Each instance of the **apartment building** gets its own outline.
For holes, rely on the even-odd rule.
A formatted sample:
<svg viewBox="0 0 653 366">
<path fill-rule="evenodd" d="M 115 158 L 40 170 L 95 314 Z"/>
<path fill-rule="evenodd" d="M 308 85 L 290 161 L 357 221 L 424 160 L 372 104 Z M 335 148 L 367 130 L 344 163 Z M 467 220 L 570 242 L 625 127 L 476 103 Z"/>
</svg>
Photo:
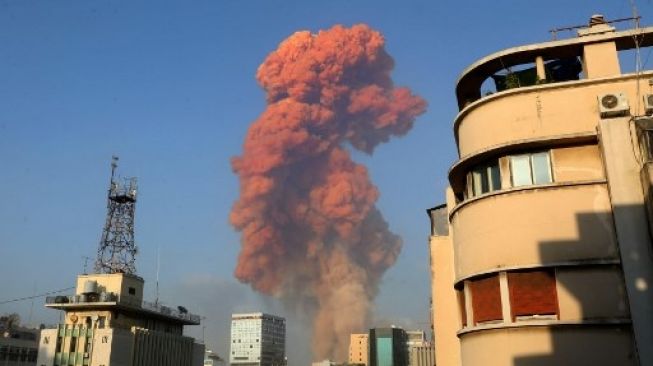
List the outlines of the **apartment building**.
<svg viewBox="0 0 653 366">
<path fill-rule="evenodd" d="M 507 49 L 480 59 L 462 72 L 455 89 L 460 111 L 452 124 L 460 158 L 450 167 L 446 204 L 427 210 L 432 223 L 430 240 L 436 364 L 441 366 L 502 365 L 653 365 L 653 248 L 650 236 L 652 197 L 653 77 L 653 70 L 627 70 L 625 62 L 653 44 L 653 27 L 619 30 L 598 14 L 573 37 Z"/>
</svg>

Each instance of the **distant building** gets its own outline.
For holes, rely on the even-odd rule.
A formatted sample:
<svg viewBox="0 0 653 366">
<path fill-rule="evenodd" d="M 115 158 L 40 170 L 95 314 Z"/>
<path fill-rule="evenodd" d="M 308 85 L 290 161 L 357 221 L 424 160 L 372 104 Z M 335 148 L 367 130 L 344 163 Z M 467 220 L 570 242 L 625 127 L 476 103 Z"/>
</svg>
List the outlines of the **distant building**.
<svg viewBox="0 0 653 366">
<path fill-rule="evenodd" d="M 216 353 L 210 350 L 205 350 L 204 366 L 225 366 L 225 361 Z"/>
<path fill-rule="evenodd" d="M 78 276 L 75 295 L 47 297 L 46 307 L 65 311 L 64 321 L 55 329 L 44 329 L 41 333 L 38 358 L 38 366 L 71 365 L 107 366 L 111 365 L 132 366 L 149 365 L 164 366 L 198 366 L 203 364 L 204 346 L 194 342 L 194 338 L 183 336 L 183 325 L 197 325 L 201 322 L 199 316 L 190 314 L 182 306 L 175 309 L 142 300 L 144 280 L 138 276 L 119 273 L 113 274 L 91 274 Z"/>
<path fill-rule="evenodd" d="M 369 334 L 369 366 L 408 366 L 407 341 L 407 336 L 405 331 L 400 328 L 392 327 L 394 328 L 380 328 L 370 329 Z"/>
<path fill-rule="evenodd" d="M 432 343 L 427 340 L 425 331 L 421 330 L 406 330 L 407 339 L 406 343 L 408 352 L 409 360 L 408 362 L 409 366 L 435 366 L 435 351 Z"/>
<path fill-rule="evenodd" d="M 264 313 L 245 313 L 241 314 L 233 314 L 231 325 L 231 345 L 230 364 L 242 366 L 279 366 L 285 365 L 286 361 L 285 356 L 285 344 L 286 326 L 284 318 Z"/>
<path fill-rule="evenodd" d="M 337 366 L 338 364 L 334 361 L 327 359 L 326 360 L 314 362 L 312 362 L 311 366 Z"/>
<path fill-rule="evenodd" d="M 425 343 L 408 346 L 409 366 L 435 366 L 435 350 L 433 344 L 429 342 L 425 342 Z"/>
<path fill-rule="evenodd" d="M 426 333 L 422 330 L 407 330 L 406 333 L 407 339 L 406 343 L 408 347 L 415 346 L 422 346 L 427 344 L 428 342 L 426 338 Z"/>
<path fill-rule="evenodd" d="M 38 341 L 40 330 L 36 329 L 31 329 L 20 327 L 4 328 L 0 325 L 0 366 L 21 366 L 36 365 L 38 349 Z"/>
<path fill-rule="evenodd" d="M 369 338 L 369 334 L 350 334 L 349 354 L 348 363 L 353 364 L 368 366 L 369 364 L 368 357 L 369 349 L 368 342 Z"/>
</svg>

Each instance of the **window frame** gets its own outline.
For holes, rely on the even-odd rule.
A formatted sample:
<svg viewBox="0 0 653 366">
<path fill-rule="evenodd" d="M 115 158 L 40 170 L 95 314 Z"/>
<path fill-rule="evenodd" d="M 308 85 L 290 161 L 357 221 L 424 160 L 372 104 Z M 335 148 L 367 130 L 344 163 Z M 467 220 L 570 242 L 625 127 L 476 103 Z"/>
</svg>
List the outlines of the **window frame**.
<svg viewBox="0 0 653 366">
<path fill-rule="evenodd" d="M 553 171 L 552 157 L 551 150 L 544 150 L 542 151 L 538 151 L 518 154 L 510 155 L 508 157 L 510 169 L 510 180 L 512 187 L 523 187 L 537 185 L 549 184 L 555 182 Z M 528 166 L 528 183 L 521 183 L 517 184 L 516 178 L 518 177 L 516 167 L 518 159 L 526 159 Z M 534 158 L 540 156 L 546 156 L 546 165 L 547 181 L 538 181 L 538 172 L 536 172 L 536 164 Z M 519 174 L 526 174 L 522 170 Z M 527 178 L 522 176 L 519 180 Z"/>
<path fill-rule="evenodd" d="M 501 170 L 498 158 L 489 160 L 475 166 L 467 173 L 466 180 L 467 186 L 465 190 L 468 199 L 492 192 L 497 191 L 502 189 L 501 174 Z"/>
</svg>

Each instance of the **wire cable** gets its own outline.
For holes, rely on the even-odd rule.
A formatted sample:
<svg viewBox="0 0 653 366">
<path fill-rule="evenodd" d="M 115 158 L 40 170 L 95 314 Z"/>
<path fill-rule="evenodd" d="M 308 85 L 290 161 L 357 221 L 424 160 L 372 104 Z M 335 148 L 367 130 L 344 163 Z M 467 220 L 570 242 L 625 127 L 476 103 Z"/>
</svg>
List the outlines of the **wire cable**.
<svg viewBox="0 0 653 366">
<path fill-rule="evenodd" d="M 74 287 L 69 287 L 67 288 L 51 291 L 44 293 L 36 295 L 25 297 L 8 300 L 2 301 L 0 301 L 0 305 L 16 302 L 34 299 L 36 298 L 43 297 L 54 294 L 59 293 L 70 290 L 76 288 Z"/>
</svg>

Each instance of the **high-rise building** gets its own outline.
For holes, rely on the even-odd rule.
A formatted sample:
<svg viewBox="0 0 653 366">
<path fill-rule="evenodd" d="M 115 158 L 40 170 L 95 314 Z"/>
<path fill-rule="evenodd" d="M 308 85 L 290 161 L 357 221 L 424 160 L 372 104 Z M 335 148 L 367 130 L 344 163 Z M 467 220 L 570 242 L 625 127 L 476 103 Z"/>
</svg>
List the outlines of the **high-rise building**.
<svg viewBox="0 0 653 366">
<path fill-rule="evenodd" d="M 369 335 L 365 333 L 361 334 L 351 334 L 350 337 L 349 352 L 348 363 L 352 364 L 368 366 L 368 351 L 369 353 L 368 343 Z"/>
<path fill-rule="evenodd" d="M 135 274 L 134 257 L 137 251 L 134 242 L 134 208 L 136 201 L 136 190 L 135 179 L 130 179 L 125 186 L 114 180 L 114 173 L 118 159 L 114 157 L 108 199 L 108 212 L 96 263 L 96 273 L 78 275 L 75 295 L 46 297 L 46 307 L 64 311 L 63 322 L 54 329 L 41 330 L 37 366 L 83 365 L 88 366 L 201 366 L 204 358 L 204 346 L 195 342 L 193 338 L 182 335 L 184 325 L 200 325 L 200 317 L 189 313 L 183 305 L 173 308 L 161 305 L 158 300 L 153 303 L 143 300 L 144 280 Z"/>
<path fill-rule="evenodd" d="M 368 338 L 369 340 L 369 366 L 408 366 L 407 337 L 406 333 L 403 329 L 395 327 L 390 328 L 378 328 L 370 329 Z"/>
<path fill-rule="evenodd" d="M 588 26 L 579 28 L 577 37 L 512 48 L 484 57 L 467 68 L 458 79 L 456 93 L 460 110 L 453 124 L 460 159 L 450 168 L 447 203 L 429 210 L 431 221 L 431 255 L 434 311 L 436 363 L 443 366 L 502 365 L 653 365 L 653 248 L 649 230 L 653 203 L 653 80 L 653 71 L 636 68 L 629 73 L 626 61 L 641 65 L 640 49 L 653 46 L 653 27 L 618 30 L 601 16 L 593 16 Z M 493 81 L 496 90 L 485 91 Z"/>
<path fill-rule="evenodd" d="M 282 366 L 286 364 L 285 351 L 285 342 L 286 326 L 284 318 L 259 312 L 260 313 L 249 313 L 233 314 L 231 324 L 231 345 L 230 364 L 242 366 Z"/>
</svg>

